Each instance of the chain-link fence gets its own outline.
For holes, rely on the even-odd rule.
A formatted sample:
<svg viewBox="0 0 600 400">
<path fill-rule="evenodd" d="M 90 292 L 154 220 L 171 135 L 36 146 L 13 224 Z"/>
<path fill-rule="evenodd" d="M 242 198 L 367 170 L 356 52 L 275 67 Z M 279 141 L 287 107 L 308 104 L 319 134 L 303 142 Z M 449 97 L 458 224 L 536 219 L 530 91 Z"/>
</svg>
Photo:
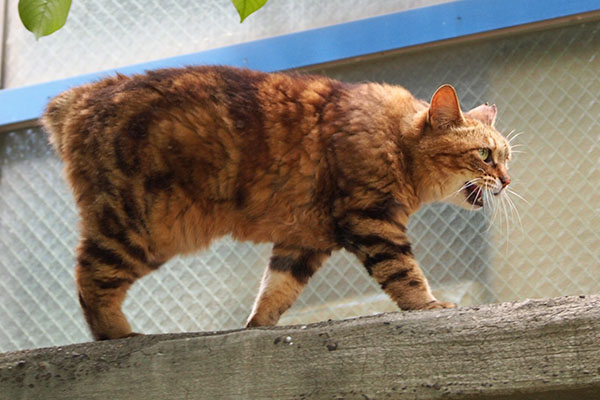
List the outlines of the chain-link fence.
<svg viewBox="0 0 600 400">
<path fill-rule="evenodd" d="M 600 292 L 600 131 L 600 56 L 600 22 L 551 30 L 329 66 L 312 71 L 349 81 L 375 80 L 401 84 L 426 100 L 442 82 L 454 84 L 466 110 L 485 101 L 497 104 L 500 112 L 497 124 L 500 131 L 524 131 L 518 140 L 523 146 L 511 164 L 512 186 L 527 202 L 515 198 L 521 221 L 514 215 L 509 225 L 497 218 L 493 225 L 486 212 L 471 212 L 446 205 L 427 206 L 414 216 L 409 226 L 415 252 L 438 297 L 464 305 L 538 297 Z M 41 129 L 32 129 L 0 134 L 0 351 L 79 342 L 89 339 L 77 302 L 73 276 L 73 249 L 77 239 L 77 219 L 72 197 L 61 176 L 61 165 L 52 152 Z M 249 312 L 272 246 L 238 243 L 225 238 L 198 256 L 176 259 L 134 285 L 123 307 L 135 330 L 150 333 L 241 328 Z M 317 273 L 292 309 L 283 316 L 281 323 L 306 323 L 331 318 L 341 318 L 396 309 L 350 253 L 339 252 Z"/>
</svg>

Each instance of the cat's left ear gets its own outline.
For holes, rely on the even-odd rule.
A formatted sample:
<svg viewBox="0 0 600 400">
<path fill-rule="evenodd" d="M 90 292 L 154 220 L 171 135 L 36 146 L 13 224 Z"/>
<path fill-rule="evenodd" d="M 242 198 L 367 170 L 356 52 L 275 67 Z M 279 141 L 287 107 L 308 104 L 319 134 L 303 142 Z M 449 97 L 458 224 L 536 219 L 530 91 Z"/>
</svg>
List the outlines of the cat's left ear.
<svg viewBox="0 0 600 400">
<path fill-rule="evenodd" d="M 492 127 L 494 126 L 497 114 L 497 108 L 495 104 L 489 106 L 487 102 L 471 110 L 465 114 L 465 117 L 477 120 Z"/>
<path fill-rule="evenodd" d="M 428 122 L 434 129 L 445 128 L 457 125 L 464 121 L 460 107 L 458 97 L 455 90 L 451 85 L 446 84 L 437 89 L 432 98 L 428 112 Z"/>
</svg>

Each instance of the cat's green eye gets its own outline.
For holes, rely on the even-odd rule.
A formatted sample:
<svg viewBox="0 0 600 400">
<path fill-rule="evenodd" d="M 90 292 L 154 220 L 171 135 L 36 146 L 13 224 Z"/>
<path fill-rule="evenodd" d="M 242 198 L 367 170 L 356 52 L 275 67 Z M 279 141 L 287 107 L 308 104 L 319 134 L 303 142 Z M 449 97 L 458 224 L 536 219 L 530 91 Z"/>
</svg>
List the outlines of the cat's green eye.
<svg viewBox="0 0 600 400">
<path fill-rule="evenodd" d="M 490 162 L 491 160 L 491 153 L 490 149 L 486 148 L 482 148 L 478 150 L 478 153 L 481 159 L 485 162 Z"/>
</svg>

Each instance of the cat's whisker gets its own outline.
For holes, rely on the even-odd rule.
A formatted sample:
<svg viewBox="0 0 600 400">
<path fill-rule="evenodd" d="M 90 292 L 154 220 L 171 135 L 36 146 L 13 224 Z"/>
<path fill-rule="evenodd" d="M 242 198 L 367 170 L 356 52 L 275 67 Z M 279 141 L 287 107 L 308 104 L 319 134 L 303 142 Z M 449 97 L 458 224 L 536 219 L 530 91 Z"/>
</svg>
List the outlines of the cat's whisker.
<svg viewBox="0 0 600 400">
<path fill-rule="evenodd" d="M 491 212 L 491 218 L 490 218 L 488 227 L 486 231 L 487 232 L 489 232 L 495 224 L 496 219 L 498 214 L 499 214 L 499 208 L 498 201 L 495 197 L 491 189 L 490 189 L 488 193 L 488 203 L 490 204 Z"/>
<path fill-rule="evenodd" d="M 500 206 L 500 200 L 497 199 L 495 195 L 494 197 L 494 207 L 495 205 L 494 214 L 494 218 L 492 221 L 493 224 L 500 213 L 501 215 Z"/>
<path fill-rule="evenodd" d="M 483 189 L 481 186 L 478 186 L 477 193 L 476 191 L 474 199 L 476 200 L 480 195 Z M 475 204 L 472 204 L 471 207 L 471 212 L 474 208 Z"/>
<path fill-rule="evenodd" d="M 517 217 L 518 222 L 520 227 L 521 232 L 524 236 L 524 231 L 521 218 L 518 209 L 510 197 L 508 192 L 506 193 L 505 194 L 506 198 L 509 205 L 514 211 Z"/>
<path fill-rule="evenodd" d="M 490 228 L 493 226 L 497 216 L 498 216 L 498 202 L 494 197 L 494 192 L 493 194 L 491 190 L 490 193 L 488 197 L 490 198 L 490 202 L 492 205 L 492 218 L 490 222 Z"/>
<path fill-rule="evenodd" d="M 479 186 L 478 185 L 477 190 L 474 195 L 471 192 L 471 196 L 475 197 L 474 198 L 474 202 L 479 197 L 479 193 L 481 190 L 481 186 Z M 471 204 L 470 210 L 473 211 L 475 209 L 475 205 L 476 204 L 472 203 Z"/>
<path fill-rule="evenodd" d="M 517 138 L 525 132 L 520 132 L 518 133 L 517 133 L 509 139 L 507 139 L 508 143 L 509 143 L 509 145 Z"/>
<path fill-rule="evenodd" d="M 494 198 L 493 191 L 492 193 L 491 189 L 487 189 L 484 193 L 484 197 L 486 206 L 490 209 L 490 218 L 486 232 L 490 231 L 494 223 L 497 213 L 497 203 Z"/>
<path fill-rule="evenodd" d="M 506 192 L 502 192 L 500 195 L 502 199 L 506 204 L 507 205 L 507 209 L 510 215 L 510 221 L 511 225 L 513 222 L 514 224 L 515 216 L 512 206 L 511 208 L 510 200 Z"/>
<path fill-rule="evenodd" d="M 514 195 L 524 202 L 529 205 L 530 204 L 528 200 L 527 200 L 519 194 L 513 190 L 509 189 L 511 188 L 506 188 L 507 192 L 513 195 Z"/>
<path fill-rule="evenodd" d="M 513 129 L 505 136 L 506 140 L 509 140 L 511 136 L 515 133 L 516 129 Z"/>
<path fill-rule="evenodd" d="M 479 181 L 483 179 L 484 178 L 478 177 L 480 178 L 475 178 L 468 181 L 463 185 L 463 189 L 464 188 Z"/>
<path fill-rule="evenodd" d="M 506 227 L 506 231 L 505 246 L 506 244 L 505 250 L 508 255 L 509 232 L 509 228 L 510 226 L 509 219 L 504 197 L 500 197 L 500 202 L 502 206 L 503 212 L 505 219 Z"/>
<path fill-rule="evenodd" d="M 443 198 L 442 200 L 446 200 L 451 198 L 455 196 L 470 185 L 482 179 L 483 178 L 475 178 L 473 179 L 468 181 L 458 189 L 458 190 Z"/>
</svg>

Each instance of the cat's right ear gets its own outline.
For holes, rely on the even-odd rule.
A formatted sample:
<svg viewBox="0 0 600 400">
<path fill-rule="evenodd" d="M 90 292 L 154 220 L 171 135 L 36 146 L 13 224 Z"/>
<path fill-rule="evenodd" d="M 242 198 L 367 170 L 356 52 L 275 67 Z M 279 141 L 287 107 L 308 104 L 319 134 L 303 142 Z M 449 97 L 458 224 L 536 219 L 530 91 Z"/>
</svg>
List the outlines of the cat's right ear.
<svg viewBox="0 0 600 400">
<path fill-rule="evenodd" d="M 435 129 L 441 129 L 460 124 L 464 119 L 460 107 L 458 97 L 455 90 L 451 85 L 446 84 L 437 89 L 432 98 L 428 112 L 428 123 Z"/>
<path fill-rule="evenodd" d="M 494 126 L 497 114 L 497 108 L 495 104 L 491 105 L 485 103 L 469 111 L 465 115 L 465 117 L 475 119 L 479 121 L 492 127 Z"/>
</svg>

